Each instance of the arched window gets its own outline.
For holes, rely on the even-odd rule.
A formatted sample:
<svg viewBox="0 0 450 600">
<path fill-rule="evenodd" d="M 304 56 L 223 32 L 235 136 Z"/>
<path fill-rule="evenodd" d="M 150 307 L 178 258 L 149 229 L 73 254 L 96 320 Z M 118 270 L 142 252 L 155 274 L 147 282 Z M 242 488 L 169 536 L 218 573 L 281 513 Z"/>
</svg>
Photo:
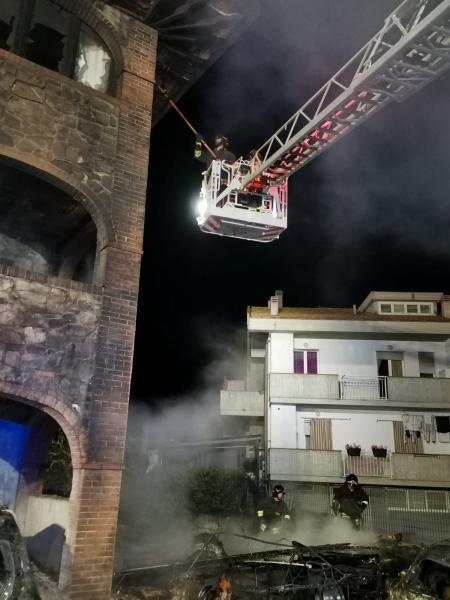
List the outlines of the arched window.
<svg viewBox="0 0 450 600">
<path fill-rule="evenodd" d="M 75 201 L 67 194 L 46 181 L 12 166 L 0 159 L 0 264 L 52 276 L 75 280 L 84 283 L 92 283 L 95 279 L 97 229 L 90 216 L 83 206 Z"/>
<path fill-rule="evenodd" d="M 100 38 L 93 30 L 82 22 L 79 33 L 77 50 L 74 71 L 74 79 L 94 89 L 107 93 L 109 85 L 111 66 L 112 61 L 111 56 L 106 47 Z"/>
<path fill-rule="evenodd" d="M 87 25 L 74 15 L 51 0 L 0 0 L 0 47 L 23 56 L 29 60 L 74 79 L 89 87 L 105 93 L 113 93 L 110 82 L 113 63 L 111 53 L 100 37 Z"/>
</svg>

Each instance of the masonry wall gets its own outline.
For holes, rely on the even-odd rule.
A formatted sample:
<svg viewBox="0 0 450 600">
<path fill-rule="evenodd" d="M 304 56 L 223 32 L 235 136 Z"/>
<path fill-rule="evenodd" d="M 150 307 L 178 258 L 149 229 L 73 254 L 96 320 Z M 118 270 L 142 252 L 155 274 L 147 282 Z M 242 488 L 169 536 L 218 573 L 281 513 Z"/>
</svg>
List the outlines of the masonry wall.
<svg viewBox="0 0 450 600">
<path fill-rule="evenodd" d="M 59 284 L 0 274 L 0 380 L 18 386 L 62 398 L 69 408 L 74 408 L 78 414 L 87 418 L 88 407 L 96 354 L 97 334 L 101 308 L 101 290 L 92 293 L 93 286 L 74 283 L 72 288 L 61 279 Z M 19 272 L 10 268 L 9 272 Z"/>
<path fill-rule="evenodd" d="M 107 96 L 0 49 L 0 158 L 14 166 L 33 173 L 63 190 L 87 209 L 97 228 L 96 286 L 89 289 L 73 282 L 49 278 L 29 271 L 1 268 L 0 286 L 4 304 L 0 313 L 0 325 L 7 336 L 0 349 L 0 394 L 34 405 L 51 415 L 63 428 L 70 443 L 74 470 L 66 551 L 63 562 L 66 566 L 61 581 L 64 597 L 92 600 L 110 598 L 113 557 L 123 460 L 133 350 L 144 220 L 156 45 L 156 34 L 146 26 L 102 3 L 85 0 L 56 0 L 96 30 L 112 50 L 116 63 L 116 97 Z"/>
</svg>

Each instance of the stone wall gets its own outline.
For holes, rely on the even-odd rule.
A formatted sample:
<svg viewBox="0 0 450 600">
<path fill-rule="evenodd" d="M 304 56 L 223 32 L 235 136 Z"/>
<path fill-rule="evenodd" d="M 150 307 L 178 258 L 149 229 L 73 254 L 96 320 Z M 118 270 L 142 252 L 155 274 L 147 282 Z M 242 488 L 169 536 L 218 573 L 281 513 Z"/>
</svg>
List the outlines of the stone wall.
<svg viewBox="0 0 450 600">
<path fill-rule="evenodd" d="M 61 280 L 0 265 L 0 342 L 0 392 L 42 409 L 60 423 L 70 443 L 74 468 L 67 539 L 71 577 L 63 576 L 64 594 L 75 600 L 105 600 L 110 598 L 114 548 L 122 473 L 133 354 L 144 222 L 157 35 L 153 30 L 97 0 L 55 0 L 94 28 L 116 54 L 121 53 L 121 70 L 117 75 L 117 98 L 112 98 L 0 49 L 0 156 L 54 184 L 84 206 L 97 226 L 97 283 L 102 287 L 93 289 L 77 282 Z M 63 395 L 62 400 L 51 393 L 52 389 Z M 78 404 L 85 418 L 80 420 L 77 408 Z"/>
<path fill-rule="evenodd" d="M 0 144 L 12 147 L 33 158 L 48 160 L 51 164 L 73 176 L 96 196 L 96 201 L 109 205 L 112 186 L 112 175 L 116 149 L 119 107 L 114 99 L 99 95 L 84 86 L 67 81 L 53 73 L 14 56 L 0 51 L 0 116 L 2 123 L 0 134 Z"/>
<path fill-rule="evenodd" d="M 78 414 L 83 414 L 94 371 L 98 326 L 101 304 L 101 296 L 83 291 L 69 289 L 0 274 L 0 380 L 35 389 L 41 389 L 43 394 L 61 398 L 70 406 L 75 405 Z"/>
</svg>

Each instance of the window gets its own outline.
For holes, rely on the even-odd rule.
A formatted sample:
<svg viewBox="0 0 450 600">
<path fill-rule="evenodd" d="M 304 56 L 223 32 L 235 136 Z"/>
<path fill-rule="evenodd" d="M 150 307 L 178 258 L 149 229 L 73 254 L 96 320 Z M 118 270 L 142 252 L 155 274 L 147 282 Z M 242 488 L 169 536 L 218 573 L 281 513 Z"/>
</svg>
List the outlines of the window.
<svg viewBox="0 0 450 600">
<path fill-rule="evenodd" d="M 397 304 L 397 303 L 393 305 L 394 309 L 394 313 L 399 314 L 404 314 L 405 312 L 405 308 L 403 304 Z"/>
<path fill-rule="evenodd" d="M 294 373 L 301 374 L 318 374 L 318 351 L 294 351 Z"/>
<path fill-rule="evenodd" d="M 434 356 L 434 352 L 418 352 L 419 366 L 420 377 L 429 378 L 434 377 L 435 369 Z"/>
<path fill-rule="evenodd" d="M 377 352 L 377 357 L 378 375 L 382 376 L 403 377 L 403 352 Z"/>
<path fill-rule="evenodd" d="M 434 307 L 434 303 L 431 302 L 427 303 L 422 303 L 412 302 L 414 303 L 398 302 L 393 303 L 391 302 L 378 302 L 378 314 L 424 314 L 430 315 L 435 313 Z"/>
<path fill-rule="evenodd" d="M 17 0 L 2 0 L 0 4 L 0 48 L 7 50 L 11 49 L 15 28 L 17 21 L 16 15 L 17 7 Z"/>
<path fill-rule="evenodd" d="M 110 76 L 113 66 L 111 54 L 106 46 L 97 34 L 73 14 L 60 7 L 50 0 L 0 0 L 0 47 L 26 57 L 28 60 L 72 78 L 92 88 L 105 93 L 110 92 Z"/>
<path fill-rule="evenodd" d="M 92 88 L 103 92 L 107 92 L 111 62 L 111 57 L 103 43 L 97 35 L 89 28 L 83 24 L 80 31 L 77 53 L 75 63 L 74 79 Z"/>
<path fill-rule="evenodd" d="M 70 25 L 70 14 L 48 0 L 41 0 L 36 3 L 26 41 L 25 50 L 25 57 L 31 61 L 52 70 L 62 72 L 66 71 L 68 47 L 67 43 Z"/>
<path fill-rule="evenodd" d="M 297 448 L 302 449 L 311 449 L 311 422 L 310 418 L 301 417 L 301 413 L 297 412 Z"/>
</svg>

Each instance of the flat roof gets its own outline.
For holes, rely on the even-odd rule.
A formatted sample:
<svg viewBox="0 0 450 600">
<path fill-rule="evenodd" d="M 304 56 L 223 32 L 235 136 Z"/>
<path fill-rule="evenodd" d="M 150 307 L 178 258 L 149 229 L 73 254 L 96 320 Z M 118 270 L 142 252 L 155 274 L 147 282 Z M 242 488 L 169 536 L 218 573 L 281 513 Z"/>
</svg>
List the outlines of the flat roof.
<svg viewBox="0 0 450 600">
<path fill-rule="evenodd" d="M 441 316 L 425 315 L 414 315 L 406 314 L 402 315 L 382 314 L 367 312 L 358 312 L 354 313 L 352 308 L 306 308 L 284 307 L 280 309 L 277 315 L 271 315 L 270 308 L 249 306 L 247 310 L 247 317 L 261 319 L 288 319 L 311 320 L 335 320 L 358 321 L 409 322 L 429 322 L 450 323 L 450 319 Z"/>
</svg>

